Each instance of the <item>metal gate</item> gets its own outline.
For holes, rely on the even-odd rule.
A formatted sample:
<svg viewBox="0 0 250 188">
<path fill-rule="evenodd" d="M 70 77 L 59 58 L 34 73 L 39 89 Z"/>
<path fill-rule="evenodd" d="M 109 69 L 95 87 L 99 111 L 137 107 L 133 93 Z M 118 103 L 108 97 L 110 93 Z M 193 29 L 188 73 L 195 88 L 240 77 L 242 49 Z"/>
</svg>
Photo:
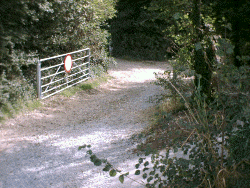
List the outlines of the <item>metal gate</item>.
<svg viewBox="0 0 250 188">
<path fill-rule="evenodd" d="M 73 86 L 86 80 L 90 77 L 89 71 L 90 57 L 90 48 L 80 50 L 68 53 L 39 60 L 37 66 L 37 91 L 39 99 L 43 99 L 47 98 L 68 88 Z M 70 71 L 67 71 L 65 67 L 65 60 L 68 55 L 72 58 Z"/>
</svg>

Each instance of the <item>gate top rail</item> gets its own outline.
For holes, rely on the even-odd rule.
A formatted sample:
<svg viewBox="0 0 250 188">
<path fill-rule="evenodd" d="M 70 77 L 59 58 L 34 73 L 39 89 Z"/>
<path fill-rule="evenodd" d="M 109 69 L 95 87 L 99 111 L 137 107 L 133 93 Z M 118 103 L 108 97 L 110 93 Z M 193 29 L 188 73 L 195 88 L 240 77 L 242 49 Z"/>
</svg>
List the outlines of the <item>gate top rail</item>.
<svg viewBox="0 0 250 188">
<path fill-rule="evenodd" d="M 89 50 L 89 48 L 85 48 L 87 49 L 84 49 L 72 52 L 68 53 L 55 56 L 49 57 L 50 58 L 39 59 L 40 62 L 49 60 L 54 59 L 61 57 L 63 57 L 69 54 L 73 54 L 88 50 Z"/>
</svg>

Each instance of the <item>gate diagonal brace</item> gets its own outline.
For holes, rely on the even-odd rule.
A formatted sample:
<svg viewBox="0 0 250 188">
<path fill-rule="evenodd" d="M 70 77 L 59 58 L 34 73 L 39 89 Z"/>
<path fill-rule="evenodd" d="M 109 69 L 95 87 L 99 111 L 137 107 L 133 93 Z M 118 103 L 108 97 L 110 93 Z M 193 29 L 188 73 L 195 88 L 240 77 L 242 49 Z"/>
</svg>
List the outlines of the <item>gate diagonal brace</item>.
<svg viewBox="0 0 250 188">
<path fill-rule="evenodd" d="M 56 72 L 54 76 L 50 81 L 49 85 L 47 87 L 44 92 L 46 92 L 49 88 L 51 85 L 51 84 L 53 81 L 55 77 L 60 69 L 62 65 L 60 66 L 59 67 Z"/>
</svg>

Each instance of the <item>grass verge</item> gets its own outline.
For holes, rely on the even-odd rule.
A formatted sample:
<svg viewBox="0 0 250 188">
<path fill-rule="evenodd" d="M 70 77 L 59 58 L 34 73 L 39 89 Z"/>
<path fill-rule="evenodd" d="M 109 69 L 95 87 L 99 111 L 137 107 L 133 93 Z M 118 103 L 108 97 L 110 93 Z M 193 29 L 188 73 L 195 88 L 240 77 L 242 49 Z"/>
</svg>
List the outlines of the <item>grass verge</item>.
<svg viewBox="0 0 250 188">
<path fill-rule="evenodd" d="M 93 78 L 95 79 L 90 79 L 85 82 L 82 83 L 67 89 L 60 93 L 62 95 L 66 97 L 70 97 L 74 95 L 79 91 L 84 90 L 90 90 L 96 88 L 101 84 L 106 82 L 110 79 L 112 79 L 112 77 L 107 74 L 104 74 L 98 77 Z"/>
<path fill-rule="evenodd" d="M 13 118 L 19 114 L 20 114 L 27 111 L 31 111 L 39 108 L 42 107 L 42 103 L 37 99 L 31 99 L 29 100 L 25 100 L 27 101 L 21 100 L 17 100 L 15 104 L 6 103 L 2 108 L 0 112 L 0 123 L 2 123 L 8 119 L 11 118 Z"/>
<path fill-rule="evenodd" d="M 138 136 L 146 138 L 145 142 L 141 143 L 134 151 L 135 153 L 142 152 L 147 154 L 156 152 L 166 148 L 168 146 L 172 145 L 172 141 L 179 137 L 186 138 L 192 131 L 186 127 L 179 125 L 182 125 L 188 121 L 185 111 L 186 110 L 184 105 L 179 98 L 175 99 L 171 98 L 167 98 L 160 103 L 154 110 L 155 115 L 154 116 L 154 120 L 151 125 L 151 126 L 143 130 L 143 132 Z"/>
<path fill-rule="evenodd" d="M 28 111 L 32 111 L 36 109 L 38 109 L 44 105 L 41 100 L 37 99 L 31 99 L 29 100 L 19 100 L 15 102 L 15 104 L 6 103 L 0 110 L 0 123 L 3 123 L 10 118 L 14 118 L 16 116 L 20 114 Z M 72 87 L 65 90 L 59 94 L 65 97 L 71 97 L 75 95 L 78 91 L 85 90 L 89 90 L 97 88 L 100 84 L 107 82 L 110 78 L 111 80 L 113 78 L 107 74 L 102 74 L 101 76 L 97 77 L 94 78 L 82 83 Z"/>
<path fill-rule="evenodd" d="M 180 100 L 175 100 L 171 99 L 160 104 L 155 113 L 155 122 L 141 134 L 146 137 L 146 141 L 137 146 L 136 153 L 141 152 L 147 155 L 152 154 L 151 162 L 155 169 L 165 169 L 161 171 L 163 177 L 167 176 L 169 182 L 163 182 L 170 187 L 176 187 L 172 185 L 185 185 L 182 187 L 216 187 L 220 188 L 231 187 L 249 187 L 250 177 L 249 148 L 249 121 L 246 120 L 248 114 L 243 114 L 241 125 L 237 126 L 237 121 L 240 122 L 240 116 L 236 116 L 236 121 L 223 119 L 229 116 L 225 113 L 225 109 L 222 110 L 218 109 L 219 100 L 214 104 L 207 104 L 202 97 L 196 99 L 197 105 L 185 108 Z M 162 182 L 160 178 L 151 176 L 157 182 Z M 165 155 L 159 155 L 159 151 L 165 151 Z M 148 175 L 143 174 L 144 178 Z M 152 171 L 151 175 L 156 171 Z M 229 124 L 231 123 L 234 128 Z"/>
</svg>

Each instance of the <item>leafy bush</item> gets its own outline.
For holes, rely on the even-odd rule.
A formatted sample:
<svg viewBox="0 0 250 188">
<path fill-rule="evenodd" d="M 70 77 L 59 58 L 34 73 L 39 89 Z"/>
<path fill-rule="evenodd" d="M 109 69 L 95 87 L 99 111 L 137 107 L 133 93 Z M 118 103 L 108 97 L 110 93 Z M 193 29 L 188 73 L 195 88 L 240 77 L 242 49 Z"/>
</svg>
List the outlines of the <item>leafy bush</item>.
<svg viewBox="0 0 250 188">
<path fill-rule="evenodd" d="M 207 104 L 205 99 L 200 95 L 198 90 L 195 96 L 196 105 L 195 108 L 191 108 L 189 104 L 186 104 L 186 114 L 188 114 L 189 124 L 177 124 L 181 129 L 176 129 L 176 125 L 171 125 L 171 120 L 169 125 L 162 127 L 162 131 L 176 135 L 182 129 L 190 133 L 185 135 L 182 134 L 178 137 L 168 137 L 168 144 L 165 152 L 157 152 L 151 155 L 151 160 L 149 161 L 142 157 L 138 159 L 138 163 L 135 166 L 135 175 L 139 175 L 146 181 L 145 186 L 148 187 L 225 187 L 245 185 L 249 182 L 249 171 L 250 163 L 249 159 L 250 145 L 250 130 L 249 121 L 250 117 L 249 110 L 249 101 L 247 97 L 242 97 L 239 103 L 233 97 L 222 95 L 211 104 Z M 123 173 L 112 168 L 112 162 L 101 160 L 95 155 L 91 151 L 90 156 L 91 161 L 98 166 L 102 164 L 97 161 L 107 163 L 103 171 L 109 171 L 113 177 L 117 172 L 121 173 L 122 178 L 126 177 Z M 155 151 L 152 147 L 146 151 Z"/>
<path fill-rule="evenodd" d="M 249 3 L 245 1 L 235 7 L 234 1 L 197 1 L 178 1 L 170 1 L 167 5 L 162 1 L 144 1 L 136 3 L 132 8 L 123 9 L 130 1 L 120 1 L 117 7 L 119 13 L 113 23 L 113 42 L 122 41 L 123 50 L 118 48 L 116 53 L 127 54 L 126 50 L 134 48 L 134 52 L 138 54 L 143 50 L 147 52 L 142 44 L 147 41 L 138 42 L 138 36 L 134 41 L 130 41 L 130 32 L 134 32 L 136 36 L 140 35 L 145 38 L 144 31 L 141 26 L 145 26 L 153 20 L 155 21 L 153 28 L 157 28 L 159 19 L 165 23 L 164 36 L 172 40 L 170 51 L 175 54 L 172 61 L 174 75 L 170 72 L 158 78 L 159 84 L 171 91 L 172 103 L 181 102 L 185 108 L 181 111 L 186 121 L 179 121 L 180 117 L 171 119 L 169 113 L 163 111 L 159 113 L 160 119 L 156 127 L 160 127 L 160 131 L 168 133 L 168 136 L 157 137 L 158 132 L 153 132 L 153 139 L 165 139 L 164 145 L 166 151 L 157 153 L 154 148 L 150 148 L 153 144 L 149 142 L 148 147 L 140 147 L 148 153 L 154 152 L 148 162 L 145 158 L 139 158 L 135 168 L 135 175 L 139 175 L 146 180 L 145 186 L 150 187 L 243 187 L 249 184 L 250 170 L 249 151 L 250 138 L 249 129 L 250 109 L 249 98 L 249 67 L 246 63 L 249 59 L 246 52 L 242 53 L 238 49 L 246 49 L 247 43 L 248 37 L 241 36 L 241 32 L 246 32 L 237 27 L 238 23 L 242 24 L 244 14 L 238 8 L 248 7 Z M 150 10 L 154 18 L 144 20 L 146 24 L 141 23 L 136 15 L 135 10 L 142 14 Z M 182 79 L 181 74 L 189 78 L 190 82 Z M 122 22 L 115 22 L 122 18 L 129 18 Z M 125 32 L 124 38 L 118 34 Z M 117 28 L 121 28 L 121 32 L 119 33 Z M 141 4 L 146 10 L 142 10 Z M 116 26 L 125 23 L 120 27 Z M 243 46 L 239 46 L 242 42 Z"/>
<path fill-rule="evenodd" d="M 160 15 L 159 11 L 151 11 L 147 10 L 147 7 L 150 6 L 151 0 L 135 1 L 121 0 L 116 3 L 116 16 L 108 20 L 109 27 L 108 28 L 111 34 L 111 45 L 113 48 L 112 55 L 116 57 L 127 57 L 135 59 L 152 60 L 164 60 L 168 58 L 166 53 L 167 49 L 170 45 L 170 41 L 165 36 L 164 30 L 170 25 L 164 20 L 160 20 Z"/>
<path fill-rule="evenodd" d="M 6 113 L 7 116 L 15 114 L 16 110 L 20 107 L 18 103 L 20 101 L 26 101 L 34 99 L 34 96 L 36 96 L 36 92 L 32 84 L 28 84 L 26 80 L 22 79 L 23 80 L 13 80 L 11 81 L 7 79 L 6 78 L 5 74 L 2 74 L 0 78 L 0 110 L 0 119 L 4 119 Z"/>
<path fill-rule="evenodd" d="M 241 37 L 240 30 L 235 27 L 243 16 L 238 9 L 235 9 L 233 1 L 218 3 L 214 1 L 195 1 L 171 1 L 166 5 L 161 1 L 146 1 L 140 2 L 131 10 L 126 8 L 127 14 L 119 14 L 113 23 L 118 25 L 115 21 L 125 17 L 128 18 L 121 30 L 127 32 L 124 38 L 118 34 L 115 25 L 113 29 L 114 35 L 114 41 L 123 41 L 122 46 L 126 49 L 117 49 L 119 53 L 124 54 L 129 47 L 135 46 L 134 51 L 139 52 L 145 50 L 142 45 L 144 41 L 137 44 L 137 40 L 130 42 L 130 31 L 137 31 L 140 27 L 134 28 L 134 24 L 141 22 L 135 19 L 134 9 L 142 11 L 140 6 L 144 3 L 146 10 L 152 10 L 151 14 L 156 13 L 151 20 L 161 19 L 165 24 L 165 36 L 172 40 L 170 51 L 176 53 L 171 62 L 173 66 L 173 74 L 167 71 L 163 77 L 159 77 L 159 84 L 171 91 L 172 103 L 182 102 L 185 109 L 181 111 L 186 121 L 179 121 L 181 118 L 170 119 L 170 112 L 159 112 L 160 119 L 156 127 L 160 127 L 160 131 L 168 134 L 157 138 L 158 132 L 151 131 L 154 139 L 165 139 L 164 145 L 166 151 L 158 153 L 150 145 L 156 146 L 151 141 L 147 147 L 141 146 L 149 155 L 153 150 L 152 159 L 148 161 L 140 157 L 135 167 L 135 175 L 139 175 L 146 180 L 145 186 L 150 187 L 243 187 L 249 184 L 250 170 L 249 151 L 250 131 L 249 122 L 250 117 L 249 90 L 249 67 L 246 63 L 249 58 L 245 53 L 239 53 L 240 41 L 246 37 Z M 122 6 L 130 2 L 120 1 L 120 12 L 122 12 Z M 246 7 L 250 4 L 244 1 L 239 7 Z M 215 10 L 222 4 L 222 13 Z M 187 82 L 181 75 L 188 77 L 191 82 Z M 241 48 L 246 48 L 246 42 Z M 131 18 L 133 24 L 128 23 Z M 150 2 L 151 6 L 145 6 Z M 230 6 L 228 10 L 225 5 Z"/>
<path fill-rule="evenodd" d="M 91 65 L 101 67 L 100 71 L 107 71 L 109 64 L 113 61 L 106 52 L 107 40 L 109 33 L 104 29 L 100 27 L 105 24 L 105 20 L 113 17 L 114 13 L 114 0 L 102 1 L 95 0 L 91 1 L 83 0 L 76 1 L 40 0 L 36 1 L 28 0 L 13 1 L 15 0 L 4 0 L 0 6 L 1 11 L 0 24 L 0 79 L 1 88 L 0 95 L 0 111 L 9 111 L 6 109 L 12 109 L 17 101 L 29 99 L 36 97 L 35 91 L 36 87 L 36 64 L 39 58 L 45 58 L 51 56 L 62 54 L 89 47 L 91 50 Z"/>
</svg>

